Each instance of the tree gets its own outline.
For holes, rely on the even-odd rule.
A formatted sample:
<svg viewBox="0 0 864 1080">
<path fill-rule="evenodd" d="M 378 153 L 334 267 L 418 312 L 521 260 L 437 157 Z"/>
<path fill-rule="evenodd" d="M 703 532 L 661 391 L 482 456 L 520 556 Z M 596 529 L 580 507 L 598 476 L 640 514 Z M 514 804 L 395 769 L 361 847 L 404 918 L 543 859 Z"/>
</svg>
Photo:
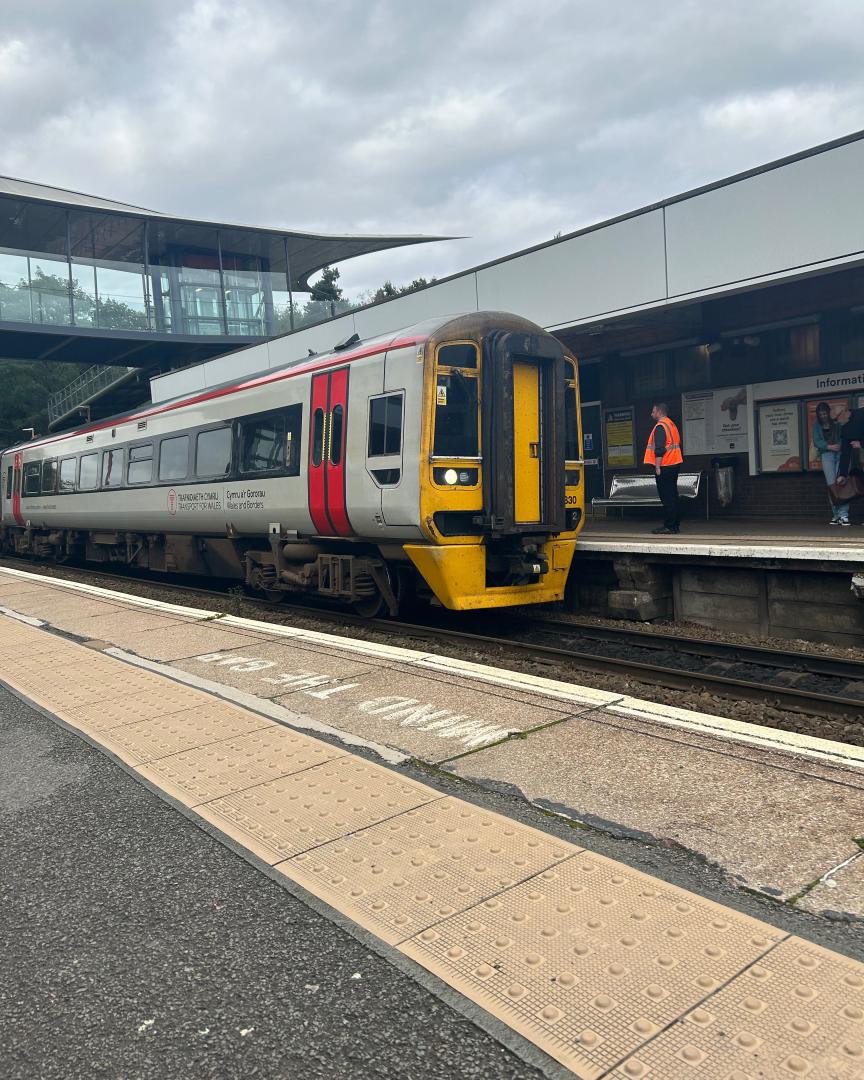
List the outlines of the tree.
<svg viewBox="0 0 864 1080">
<path fill-rule="evenodd" d="M 44 361 L 0 361 L 0 386 L 3 392 L 0 396 L 0 446 L 11 445 L 27 439 L 21 430 L 32 426 L 38 434 L 46 434 L 48 419 L 47 403 L 50 396 L 77 377 L 88 365 L 61 364 Z"/>
<path fill-rule="evenodd" d="M 409 284 L 402 286 L 395 286 L 389 278 L 377 289 L 358 296 L 357 301 L 358 306 L 366 304 L 376 303 L 405 295 L 435 283 L 437 279 L 433 276 L 430 280 L 422 276 L 415 279 Z"/>
<path fill-rule="evenodd" d="M 336 301 L 344 299 L 342 289 L 338 282 L 340 275 L 339 268 L 324 267 L 320 279 L 312 287 L 310 295 L 310 301 Z"/>
</svg>

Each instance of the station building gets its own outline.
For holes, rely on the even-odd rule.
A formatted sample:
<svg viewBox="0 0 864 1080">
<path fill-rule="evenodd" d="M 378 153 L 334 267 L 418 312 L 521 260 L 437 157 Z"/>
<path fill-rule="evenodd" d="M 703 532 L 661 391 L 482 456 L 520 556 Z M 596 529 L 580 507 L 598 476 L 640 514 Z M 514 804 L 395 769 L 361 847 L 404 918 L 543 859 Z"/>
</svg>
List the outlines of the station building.
<svg viewBox="0 0 864 1080">
<path fill-rule="evenodd" d="M 150 376 L 203 361 L 241 346 L 329 319 L 345 311 L 349 304 L 314 293 L 309 279 L 325 266 L 371 252 L 434 239 L 429 237 L 327 235 L 208 222 L 177 217 L 103 198 L 0 176 L 0 359 L 63 361 L 87 366 L 80 376 L 50 402 L 51 427 L 72 426 L 90 415 L 94 419 L 147 400 Z"/>
</svg>

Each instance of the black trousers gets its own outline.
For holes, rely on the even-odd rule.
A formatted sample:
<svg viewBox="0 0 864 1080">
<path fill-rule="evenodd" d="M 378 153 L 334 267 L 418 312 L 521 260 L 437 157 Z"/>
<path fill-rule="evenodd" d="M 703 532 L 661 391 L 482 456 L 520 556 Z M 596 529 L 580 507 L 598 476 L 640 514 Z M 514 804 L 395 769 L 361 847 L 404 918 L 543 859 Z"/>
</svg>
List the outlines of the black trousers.
<svg viewBox="0 0 864 1080">
<path fill-rule="evenodd" d="M 664 526 L 669 529 L 679 530 L 680 524 L 680 512 L 677 482 L 680 469 L 679 465 L 660 467 L 659 475 L 655 474 L 658 493 L 664 509 Z"/>
</svg>

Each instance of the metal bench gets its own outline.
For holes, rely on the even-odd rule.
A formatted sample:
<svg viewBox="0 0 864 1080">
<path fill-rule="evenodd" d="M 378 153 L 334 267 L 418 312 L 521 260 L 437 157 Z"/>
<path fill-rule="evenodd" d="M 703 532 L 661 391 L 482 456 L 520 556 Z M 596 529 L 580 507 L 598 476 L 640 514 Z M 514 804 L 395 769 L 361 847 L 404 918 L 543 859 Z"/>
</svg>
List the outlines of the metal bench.
<svg viewBox="0 0 864 1080">
<path fill-rule="evenodd" d="M 598 507 L 619 507 L 622 511 L 627 507 L 660 507 L 661 503 L 656 487 L 655 474 L 641 475 L 613 476 L 608 498 L 592 498 L 592 509 Z M 680 473 L 677 482 L 679 498 L 696 499 L 704 487 L 705 497 L 705 517 L 709 520 L 708 485 L 703 483 L 704 474 L 700 472 L 693 473 Z"/>
</svg>

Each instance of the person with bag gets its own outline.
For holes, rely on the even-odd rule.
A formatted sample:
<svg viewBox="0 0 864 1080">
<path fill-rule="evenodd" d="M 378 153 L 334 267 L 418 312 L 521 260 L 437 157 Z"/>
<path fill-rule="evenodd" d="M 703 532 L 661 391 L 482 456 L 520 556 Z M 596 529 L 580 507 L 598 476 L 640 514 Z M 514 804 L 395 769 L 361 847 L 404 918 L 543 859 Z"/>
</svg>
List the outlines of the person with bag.
<svg viewBox="0 0 864 1080">
<path fill-rule="evenodd" d="M 813 446 L 820 459 L 832 506 L 832 517 L 829 525 L 849 526 L 849 502 L 838 502 L 832 490 L 837 480 L 842 443 L 841 424 L 832 416 L 830 407 L 827 402 L 819 402 L 816 407 L 812 436 Z"/>
<path fill-rule="evenodd" d="M 837 469 L 836 481 L 831 487 L 831 491 L 836 501 L 843 502 L 864 494 L 864 454 L 861 449 L 864 442 L 864 408 L 850 409 L 846 406 L 837 414 L 837 420 L 841 427 L 841 449 Z"/>
<path fill-rule="evenodd" d="M 643 462 L 654 467 L 657 490 L 665 512 L 664 525 L 651 531 L 655 534 L 676 534 L 680 532 L 680 518 L 678 488 L 678 476 L 683 459 L 679 429 L 668 416 L 668 406 L 660 401 L 652 406 L 651 416 L 655 423 L 648 440 Z"/>
</svg>

